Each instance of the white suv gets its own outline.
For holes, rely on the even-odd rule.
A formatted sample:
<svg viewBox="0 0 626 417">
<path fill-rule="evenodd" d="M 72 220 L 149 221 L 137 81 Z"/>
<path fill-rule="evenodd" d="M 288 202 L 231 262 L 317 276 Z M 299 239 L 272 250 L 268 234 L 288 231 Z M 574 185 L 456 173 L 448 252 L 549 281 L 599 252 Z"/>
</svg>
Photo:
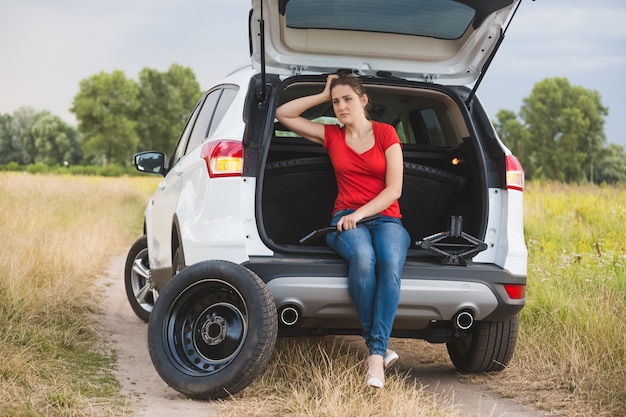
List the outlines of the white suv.
<svg viewBox="0 0 626 417">
<path fill-rule="evenodd" d="M 129 299 L 140 316 L 149 321 L 148 340 L 151 359 L 162 378 L 175 389 L 194 398 L 220 398 L 242 390 L 261 372 L 269 360 L 277 335 L 359 334 L 359 324 L 347 290 L 345 262 L 326 246 L 320 232 L 329 224 L 336 188 L 333 171 L 324 148 L 298 137 L 275 121 L 275 108 L 293 98 L 322 91 L 328 73 L 350 72 L 360 76 L 372 104 L 371 118 L 394 125 L 404 145 L 404 188 L 400 203 L 404 224 L 413 239 L 403 271 L 400 302 L 391 336 L 417 338 L 447 345 L 452 362 L 462 372 L 494 371 L 506 366 L 515 350 L 519 311 L 524 307 L 527 261 L 522 214 L 524 178 L 520 163 L 500 141 L 474 90 L 499 44 L 520 0 L 357 1 L 253 0 L 250 18 L 251 65 L 237 70 L 205 94 L 195 108 L 168 163 L 163 153 L 143 152 L 133 158 L 137 169 L 165 176 L 145 210 L 145 238 L 128 254 L 127 283 Z M 330 102 L 307 111 L 304 116 L 329 123 L 336 122 Z"/>
</svg>

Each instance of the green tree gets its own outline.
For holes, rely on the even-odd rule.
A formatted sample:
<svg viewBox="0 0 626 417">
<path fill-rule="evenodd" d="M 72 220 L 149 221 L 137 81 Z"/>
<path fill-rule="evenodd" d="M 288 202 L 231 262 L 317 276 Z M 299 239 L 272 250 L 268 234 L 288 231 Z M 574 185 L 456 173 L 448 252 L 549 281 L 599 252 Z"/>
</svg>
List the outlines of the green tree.
<svg viewBox="0 0 626 417">
<path fill-rule="evenodd" d="M 0 114 L 0 164 L 5 164 L 12 161 L 9 159 L 9 155 L 11 152 L 11 139 L 10 128 L 11 118 L 10 114 Z"/>
<path fill-rule="evenodd" d="M 139 140 L 136 130 L 135 116 L 138 106 L 138 85 L 132 80 L 128 79 L 122 71 L 117 70 L 111 73 L 101 72 L 81 81 L 79 93 L 75 96 L 71 110 L 76 116 L 79 121 L 79 130 L 82 135 L 84 153 L 95 162 L 128 164 L 132 155 L 136 150 Z"/>
<path fill-rule="evenodd" d="M 532 147 L 530 135 L 528 130 L 522 123 L 516 114 L 510 110 L 499 110 L 496 116 L 497 120 L 493 123 L 501 140 L 522 163 L 527 176 L 531 177 L 534 170 L 533 159 L 531 152 Z"/>
<path fill-rule="evenodd" d="M 607 147 L 601 150 L 598 156 L 597 164 L 595 165 L 594 180 L 597 183 L 601 183 L 614 184 L 619 182 L 626 183 L 626 155 L 623 147 L 616 144 L 609 144 Z"/>
<path fill-rule="evenodd" d="M 606 141 L 604 131 L 604 117 L 609 111 L 601 103 L 600 95 L 597 91 L 570 85 L 568 79 L 556 77 L 545 79 L 536 83 L 529 97 L 525 99 L 520 111 L 520 116 L 529 132 L 530 140 L 529 158 L 527 158 L 533 171 L 533 176 L 569 182 L 575 182 L 587 180 L 593 181 L 593 167 Z"/>
<path fill-rule="evenodd" d="M 75 164 L 81 162 L 82 151 L 77 130 L 63 121 L 60 117 L 51 114 L 47 112 L 43 112 L 41 116 L 37 118 L 31 129 L 32 134 L 36 151 L 35 162 L 43 162 L 50 165 L 57 164 L 62 165 L 65 163 Z"/>
<path fill-rule="evenodd" d="M 174 148 L 187 118 L 193 107 L 202 94 L 194 74 L 190 68 L 183 67 L 174 63 L 167 72 L 160 72 L 154 69 L 144 68 L 139 75 L 139 108 L 137 114 L 137 131 L 140 138 L 140 150 L 154 150 L 164 152 L 169 152 Z"/>
<path fill-rule="evenodd" d="M 34 139 L 31 130 L 32 126 L 40 115 L 36 110 L 30 107 L 24 106 L 15 111 L 11 116 L 4 114 L 0 136 L 0 163 L 16 162 L 21 165 L 25 165 L 33 162 L 36 155 L 36 150 L 34 144 Z"/>
</svg>

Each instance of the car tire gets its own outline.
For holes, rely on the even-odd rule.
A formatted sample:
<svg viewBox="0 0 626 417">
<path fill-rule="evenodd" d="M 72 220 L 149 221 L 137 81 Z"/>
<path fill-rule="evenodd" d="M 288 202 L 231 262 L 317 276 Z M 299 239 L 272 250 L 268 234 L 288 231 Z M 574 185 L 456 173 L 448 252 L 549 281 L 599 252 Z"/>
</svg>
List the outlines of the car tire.
<svg viewBox="0 0 626 417">
<path fill-rule="evenodd" d="M 247 268 L 227 261 L 216 260 L 197 263 L 184 269 L 164 287 L 151 315 L 148 327 L 148 346 L 150 357 L 158 373 L 167 384 L 184 395 L 197 399 L 217 399 L 227 397 L 240 391 L 250 384 L 264 369 L 268 363 L 276 342 L 278 327 L 276 307 L 272 295 L 259 277 Z"/>
<path fill-rule="evenodd" d="M 130 305 L 135 314 L 144 322 L 148 322 L 151 313 L 155 302 L 158 297 L 158 291 L 154 288 L 150 269 L 146 236 L 144 235 L 137 240 L 131 247 L 128 252 L 125 264 L 125 273 L 124 278 L 126 294 Z"/>
<path fill-rule="evenodd" d="M 462 373 L 477 373 L 497 371 L 503 370 L 508 364 L 515 350 L 518 332 L 519 315 L 515 315 L 505 322 L 477 322 L 467 331 L 459 333 L 453 340 L 447 342 L 447 349 L 451 360 L 456 368 Z"/>
</svg>

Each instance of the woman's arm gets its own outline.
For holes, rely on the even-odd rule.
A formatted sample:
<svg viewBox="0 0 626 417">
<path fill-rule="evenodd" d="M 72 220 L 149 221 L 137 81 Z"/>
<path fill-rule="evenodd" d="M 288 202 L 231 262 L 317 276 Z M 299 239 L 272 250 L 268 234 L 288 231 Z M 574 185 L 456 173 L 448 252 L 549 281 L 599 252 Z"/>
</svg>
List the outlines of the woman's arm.
<svg viewBox="0 0 626 417">
<path fill-rule="evenodd" d="M 330 102 L 331 98 L 330 91 L 330 84 L 333 79 L 339 77 L 336 75 L 329 75 L 324 90 L 318 94 L 299 98 L 286 103 L 277 108 L 276 113 L 276 117 L 284 126 L 309 140 L 320 144 L 324 144 L 324 125 L 322 124 L 313 122 L 301 116 L 303 112 L 315 106 L 326 102 Z"/>
<path fill-rule="evenodd" d="M 379 213 L 385 210 L 395 201 L 400 198 L 402 193 L 403 173 L 403 157 L 401 145 L 398 143 L 392 145 L 385 151 L 386 167 L 386 171 L 385 176 L 386 186 L 377 196 L 354 212 L 343 217 L 338 221 L 337 228 L 339 231 L 352 229 L 356 228 L 356 223 L 362 219 Z"/>
</svg>

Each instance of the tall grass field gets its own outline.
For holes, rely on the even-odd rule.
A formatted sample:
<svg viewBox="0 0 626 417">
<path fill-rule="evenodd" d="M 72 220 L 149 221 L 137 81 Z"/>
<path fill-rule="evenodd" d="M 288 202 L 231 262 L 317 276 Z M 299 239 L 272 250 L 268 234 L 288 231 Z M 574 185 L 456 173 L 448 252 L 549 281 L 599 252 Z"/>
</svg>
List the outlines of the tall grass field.
<svg viewBox="0 0 626 417">
<path fill-rule="evenodd" d="M 103 272 L 111 257 L 125 251 L 142 229 L 142 214 L 149 195 L 156 184 L 153 178 L 116 178 L 33 175 L 18 173 L 0 173 L 0 303 L 0 416 L 69 416 L 114 415 L 120 385 L 109 372 L 115 360 L 110 350 L 103 347 L 89 319 L 88 311 L 98 305 L 98 294 L 92 287 L 98 274 Z"/>
<path fill-rule="evenodd" d="M 626 416 L 626 187 L 571 186 L 554 183 L 545 184 L 531 183 L 524 193 L 525 234 L 529 253 L 527 304 L 521 314 L 519 339 L 515 356 L 510 368 L 500 375 L 497 384 L 516 396 L 522 391 L 528 400 L 546 409 L 559 409 L 568 415 L 594 416 Z"/>
<path fill-rule="evenodd" d="M 123 416 L 120 387 L 110 370 L 115 363 L 115 354 L 94 330 L 89 312 L 100 303 L 94 284 L 113 256 L 124 253 L 141 232 L 143 210 L 158 181 L 155 177 L 124 177 L 114 178 L 0 173 L 0 290 L 0 416 Z M 527 305 L 521 314 L 520 335 L 516 353 L 508 369 L 498 374 L 476 377 L 477 382 L 490 384 L 506 395 L 567 416 L 626 416 L 626 219 L 626 187 L 568 186 L 552 183 L 529 183 L 525 192 L 525 226 L 529 255 Z M 452 406 L 428 394 L 414 379 L 396 372 L 388 378 L 388 389 L 373 394 L 364 387 L 362 365 L 352 349 L 332 339 L 280 339 L 269 369 L 253 385 L 234 398 L 218 405 L 225 415 L 354 416 L 373 415 L 422 416 L 451 416 L 458 415 Z M 414 345 L 418 357 L 424 342 L 402 341 L 403 350 Z M 432 348 L 445 351 L 445 346 L 438 345 Z"/>
</svg>

